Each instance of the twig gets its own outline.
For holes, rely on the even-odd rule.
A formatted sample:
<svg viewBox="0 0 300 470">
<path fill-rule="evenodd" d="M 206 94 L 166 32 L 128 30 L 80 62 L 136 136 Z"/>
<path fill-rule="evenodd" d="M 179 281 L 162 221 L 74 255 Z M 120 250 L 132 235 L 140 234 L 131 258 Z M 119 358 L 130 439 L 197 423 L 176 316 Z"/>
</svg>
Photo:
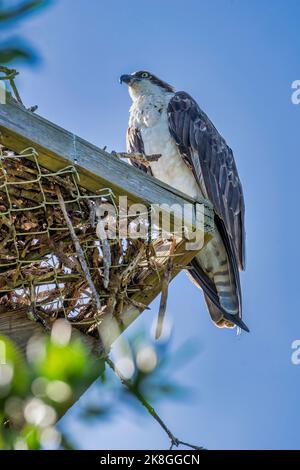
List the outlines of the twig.
<svg viewBox="0 0 300 470">
<path fill-rule="evenodd" d="M 101 302 L 97 291 L 93 281 L 82 249 L 80 243 L 66 209 L 65 203 L 60 190 L 59 186 L 56 186 L 56 191 L 59 203 L 62 211 L 72 239 L 80 262 L 83 271 L 85 275 L 87 281 L 92 293 L 99 314 L 101 308 Z"/>
<path fill-rule="evenodd" d="M 102 251 L 103 257 L 102 256 L 103 262 L 103 284 L 105 289 L 107 289 L 109 285 L 110 275 L 110 268 L 112 263 L 111 260 L 111 253 L 109 240 L 104 237 L 100 237 L 100 243 Z M 93 219 L 93 223 L 92 226 L 95 227 L 96 225 L 96 218 L 97 220 L 97 226 L 101 225 L 100 233 L 105 233 L 103 220 L 99 217 L 97 217 L 97 209 L 99 206 L 98 200 L 91 206 L 93 207 L 90 211 L 90 220 Z M 89 201 L 89 206 L 91 203 Z"/>
<path fill-rule="evenodd" d="M 90 213 L 89 216 L 89 223 L 93 229 L 94 228 L 96 227 L 96 206 L 94 201 L 89 201 L 91 200 L 87 199 L 87 203 L 89 208 Z"/>
<path fill-rule="evenodd" d="M 180 444 L 191 448 L 195 450 L 203 450 L 203 447 L 193 445 L 182 441 L 176 438 L 164 422 L 160 417 L 155 410 L 147 401 L 140 392 L 135 389 L 130 381 L 131 380 L 126 379 L 117 368 L 112 360 L 108 357 L 106 357 L 105 361 L 118 377 L 123 385 L 127 387 L 129 390 L 147 410 L 150 415 L 155 419 L 168 436 L 171 442 L 171 450 L 174 446 L 178 447 Z"/>
<path fill-rule="evenodd" d="M 146 166 L 150 166 L 150 162 L 154 162 L 159 160 L 159 158 L 163 155 L 159 154 L 155 154 L 147 155 L 139 153 L 132 153 L 120 152 L 112 151 L 111 154 L 112 155 L 119 158 L 125 158 L 139 162 L 140 162 L 146 165 Z"/>
<path fill-rule="evenodd" d="M 16 85 L 13 79 L 10 79 L 9 81 L 12 89 L 16 98 L 16 99 L 19 103 L 23 105 L 23 103 L 21 97 L 19 93 Z"/>
<path fill-rule="evenodd" d="M 20 74 L 14 69 L 9 69 L 9 68 L 2 65 L 0 65 L 0 72 L 4 73 L 5 75 L 0 77 L 0 80 L 7 80 L 14 79 L 16 75 Z"/>
<path fill-rule="evenodd" d="M 107 289 L 109 285 L 110 276 L 111 258 L 110 244 L 108 240 L 109 239 L 104 239 L 100 240 L 103 256 L 103 284 L 105 289 Z M 102 221 L 97 222 L 102 224 Z"/>
<path fill-rule="evenodd" d="M 168 290 L 169 285 L 173 268 L 173 264 L 174 262 L 172 256 L 174 252 L 176 245 L 176 241 L 175 236 L 172 241 L 169 254 L 170 256 L 168 259 L 165 270 L 163 274 L 162 284 L 161 289 L 161 297 L 159 310 L 157 323 L 155 337 L 157 339 L 159 339 L 162 333 L 163 323 L 167 306 Z"/>
<path fill-rule="evenodd" d="M 35 289 L 33 284 L 31 284 L 30 291 L 30 308 L 28 309 L 27 316 L 30 320 L 37 322 L 42 324 L 42 325 L 45 329 L 46 330 L 50 331 L 51 329 L 47 322 L 44 319 L 37 311 L 36 302 L 36 294 Z"/>
<path fill-rule="evenodd" d="M 14 69 L 10 69 L 4 66 L 0 66 L 0 72 L 4 73 L 5 75 L 4 77 L 0 77 L 1 80 L 8 80 L 12 89 L 16 99 L 19 103 L 23 105 L 23 103 L 19 93 L 16 85 L 14 81 L 15 77 L 20 73 Z"/>
<path fill-rule="evenodd" d="M 122 285 L 127 285 L 128 281 L 128 279 L 132 276 L 143 257 L 145 253 L 145 246 L 141 245 L 139 250 L 135 256 L 131 259 L 128 265 L 123 271 L 121 276 L 122 278 Z"/>
</svg>

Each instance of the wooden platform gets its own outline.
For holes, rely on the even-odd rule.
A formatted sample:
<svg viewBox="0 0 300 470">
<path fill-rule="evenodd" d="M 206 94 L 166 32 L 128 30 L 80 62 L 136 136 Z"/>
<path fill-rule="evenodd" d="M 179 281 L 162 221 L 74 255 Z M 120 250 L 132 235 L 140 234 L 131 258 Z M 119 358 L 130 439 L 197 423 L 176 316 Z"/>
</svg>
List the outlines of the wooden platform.
<svg viewBox="0 0 300 470">
<path fill-rule="evenodd" d="M 164 204 L 164 211 L 168 213 L 168 207 L 175 206 L 182 208 L 187 204 L 191 204 L 195 208 L 197 203 L 203 206 L 205 215 L 203 233 L 204 245 L 214 234 L 213 211 L 211 205 L 205 200 L 196 201 L 154 178 L 144 173 L 107 152 L 37 115 L 27 110 L 15 101 L 11 96 L 7 94 L 7 103 L 0 105 L 0 143 L 7 148 L 18 153 L 29 147 L 35 149 L 37 153 L 38 164 L 43 168 L 53 173 L 68 167 L 74 167 L 79 177 L 79 185 L 91 194 L 95 194 L 104 188 L 109 188 L 113 193 L 117 201 L 119 196 L 127 196 L 129 205 L 133 203 L 141 202 L 149 206 L 155 204 Z M 150 271 L 143 275 L 148 285 L 152 286 L 151 290 L 136 292 L 132 297 L 136 306 L 125 307 L 121 314 L 121 320 L 122 328 L 115 328 L 114 311 L 107 311 L 99 327 L 101 339 L 91 337 L 87 340 L 94 354 L 99 355 L 108 351 L 113 342 L 143 311 L 142 304 L 146 306 L 161 292 L 163 276 L 169 259 L 169 251 L 170 245 L 166 244 L 161 251 L 156 273 Z M 26 316 L 24 309 L 18 309 L 14 311 L 0 312 L 0 332 L 5 334 L 12 339 L 24 350 L 26 342 L 31 333 L 37 329 L 41 330 L 40 326 L 34 325 Z M 176 244 L 172 266 L 171 278 L 177 275 L 182 267 L 187 265 L 198 251 L 186 250 L 185 240 Z M 169 212 L 172 221 L 177 218 L 176 210 Z M 194 209 L 193 214 L 192 228 L 194 227 L 195 213 Z"/>
</svg>

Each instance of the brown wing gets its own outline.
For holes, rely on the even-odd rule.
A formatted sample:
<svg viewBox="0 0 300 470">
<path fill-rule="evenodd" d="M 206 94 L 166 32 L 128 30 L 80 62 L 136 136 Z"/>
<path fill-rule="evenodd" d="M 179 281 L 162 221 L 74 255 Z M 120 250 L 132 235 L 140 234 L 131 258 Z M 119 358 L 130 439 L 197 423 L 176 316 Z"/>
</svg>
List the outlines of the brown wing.
<svg viewBox="0 0 300 470">
<path fill-rule="evenodd" d="M 126 137 L 127 151 L 129 153 L 136 153 L 145 154 L 143 141 L 139 129 L 135 128 L 136 127 L 129 126 L 127 130 L 127 139 Z M 152 174 L 150 167 L 145 165 L 141 162 L 135 160 L 131 160 L 132 165 L 140 169 L 146 173 L 153 175 Z"/>
<path fill-rule="evenodd" d="M 195 177 L 204 195 L 212 202 L 216 214 L 224 226 L 224 234 L 228 239 L 229 249 L 235 256 L 235 263 L 241 269 L 245 269 L 245 254 L 244 201 L 241 183 L 238 174 L 232 151 L 205 113 L 201 110 L 191 96 L 184 92 L 177 92 L 170 101 L 168 108 L 169 124 L 170 131 L 177 144 L 182 156 L 192 169 Z"/>
</svg>

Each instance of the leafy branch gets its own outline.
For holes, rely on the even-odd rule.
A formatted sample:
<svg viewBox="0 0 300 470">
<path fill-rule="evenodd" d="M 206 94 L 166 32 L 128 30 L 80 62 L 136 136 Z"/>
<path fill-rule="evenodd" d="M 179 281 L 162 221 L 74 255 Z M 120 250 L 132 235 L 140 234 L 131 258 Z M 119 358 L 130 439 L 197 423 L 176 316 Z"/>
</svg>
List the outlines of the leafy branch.
<svg viewBox="0 0 300 470">
<path fill-rule="evenodd" d="M 27 2 L 23 2 L 20 4 L 0 11 L 0 22 L 5 22 L 14 21 L 19 19 L 25 15 L 25 14 L 30 13 L 40 7 L 45 5 L 49 1 L 47 0 L 32 0 Z"/>
<path fill-rule="evenodd" d="M 41 7 L 46 6 L 49 2 L 49 0 L 30 0 L 26 1 L 23 1 L 16 5 L 8 7 L 0 6 L 0 26 L 3 27 L 7 25 L 10 26 L 24 17 L 25 15 L 33 13 Z M 0 47 L 0 64 L 7 64 L 16 60 L 17 59 L 22 59 L 26 61 L 32 61 L 36 58 L 34 52 L 28 47 L 24 46 L 24 41 L 13 39 L 9 39 L 6 44 L 2 44 Z M 22 42 L 19 46 L 18 42 Z"/>
</svg>

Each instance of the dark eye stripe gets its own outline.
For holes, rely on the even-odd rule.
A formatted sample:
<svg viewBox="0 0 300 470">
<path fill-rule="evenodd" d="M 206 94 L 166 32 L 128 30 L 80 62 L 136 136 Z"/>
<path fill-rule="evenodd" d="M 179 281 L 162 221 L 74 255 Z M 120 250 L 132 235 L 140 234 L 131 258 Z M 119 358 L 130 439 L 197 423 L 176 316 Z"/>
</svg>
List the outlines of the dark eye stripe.
<svg viewBox="0 0 300 470">
<path fill-rule="evenodd" d="M 149 73 L 150 72 L 142 71 L 138 71 L 131 74 L 134 76 L 142 78 L 146 78 L 152 82 L 152 83 L 157 85 L 163 88 L 168 92 L 175 92 L 174 88 L 172 86 L 165 82 L 161 80 L 157 77 L 156 76 Z"/>
</svg>

